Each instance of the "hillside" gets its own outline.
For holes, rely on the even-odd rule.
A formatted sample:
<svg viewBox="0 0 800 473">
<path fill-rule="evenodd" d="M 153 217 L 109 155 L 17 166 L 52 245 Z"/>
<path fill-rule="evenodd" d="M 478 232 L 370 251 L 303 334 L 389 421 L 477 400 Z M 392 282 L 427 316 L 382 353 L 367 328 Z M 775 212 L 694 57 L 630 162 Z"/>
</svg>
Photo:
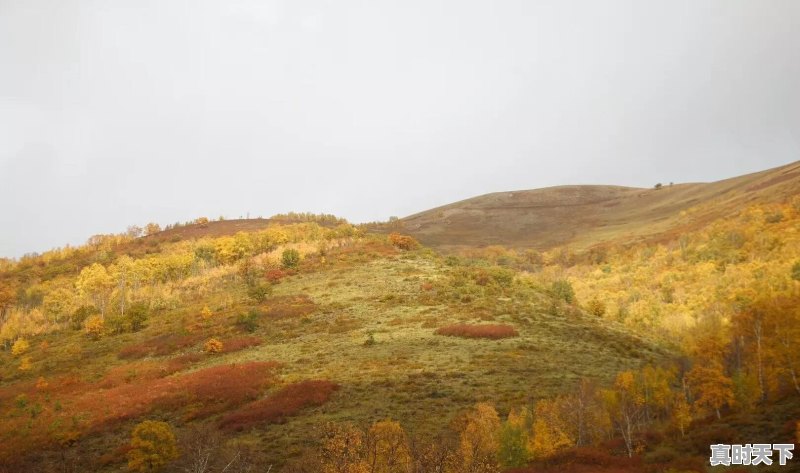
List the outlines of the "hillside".
<svg viewBox="0 0 800 473">
<path fill-rule="evenodd" d="M 456 247 L 498 245 L 541 250 L 567 245 L 575 249 L 585 249 L 602 242 L 630 242 L 662 238 L 671 234 L 699 228 L 716 219 L 731 215 L 746 205 L 777 201 L 800 192 L 800 161 L 781 167 L 711 183 L 665 185 L 660 189 L 648 189 L 613 186 L 563 186 L 542 189 L 492 193 L 428 210 L 400 219 L 392 228 L 412 235 L 425 244 L 438 247 Z"/>
<path fill-rule="evenodd" d="M 548 286 L 509 269 L 455 262 L 422 249 L 405 251 L 392 246 L 384 237 L 362 235 L 346 224 L 329 230 L 314 223 L 270 225 L 264 230 L 221 237 L 112 239 L 64 252 L 26 260 L 3 272 L 3 284 L 13 284 L 18 297 L 5 312 L 0 333 L 5 349 L 0 352 L 0 463 L 15 472 L 56 470 L 66 457 L 76 465 L 88 462 L 92 471 L 116 471 L 125 461 L 124 446 L 133 427 L 146 418 L 169 421 L 179 439 L 190 438 L 197 429 L 217 429 L 227 442 L 243 442 L 268 464 L 282 465 L 316 444 L 318 427 L 329 421 L 371 422 L 392 417 L 420 434 L 436 434 L 446 420 L 481 399 L 504 409 L 554 395 L 586 378 L 605 383 L 617 372 L 664 359 L 670 351 L 618 324 L 604 322 L 555 296 Z M 444 335 L 465 325 L 477 331 L 478 339 Z M 302 260 L 292 270 L 280 255 L 296 249 Z"/>
</svg>

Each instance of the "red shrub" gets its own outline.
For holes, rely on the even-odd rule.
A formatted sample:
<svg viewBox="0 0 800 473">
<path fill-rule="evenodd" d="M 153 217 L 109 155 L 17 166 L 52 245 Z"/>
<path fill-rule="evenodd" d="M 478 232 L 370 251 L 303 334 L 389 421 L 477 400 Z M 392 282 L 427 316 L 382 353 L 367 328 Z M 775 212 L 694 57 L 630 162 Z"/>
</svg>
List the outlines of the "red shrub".
<svg viewBox="0 0 800 473">
<path fill-rule="evenodd" d="M 278 423 L 283 422 L 285 418 L 294 415 L 304 408 L 323 405 L 339 387 L 336 383 L 324 380 L 306 380 L 286 386 L 265 398 L 250 403 L 224 416 L 219 425 L 227 429 L 240 431 L 255 424 L 264 423 Z"/>
<path fill-rule="evenodd" d="M 257 337 L 240 337 L 221 341 L 223 344 L 222 353 L 228 353 L 242 350 L 248 348 L 260 345 L 263 341 Z"/>
<path fill-rule="evenodd" d="M 269 283 L 276 284 L 282 279 L 290 275 L 290 272 L 282 269 L 272 269 L 265 272 L 265 277 Z"/>
<path fill-rule="evenodd" d="M 156 379 L 165 377 L 186 369 L 192 364 L 203 359 L 202 355 L 197 353 L 178 356 L 164 361 L 142 361 L 129 363 L 111 368 L 104 377 L 98 384 L 99 388 L 108 389 L 123 384 Z"/>
<path fill-rule="evenodd" d="M 453 336 L 465 338 L 485 338 L 494 340 L 519 336 L 517 330 L 513 327 L 509 325 L 497 324 L 482 324 L 478 325 L 462 324 L 455 324 L 439 328 L 434 333 L 438 335 Z"/>
<path fill-rule="evenodd" d="M 175 411 L 184 407 L 184 414 L 190 418 L 202 417 L 220 412 L 257 398 L 267 388 L 274 382 L 274 371 L 278 364 L 274 362 L 252 362 L 243 364 L 219 365 L 182 375 L 166 377 L 117 386 L 106 390 L 88 392 L 71 402 L 65 402 L 66 407 L 72 412 L 92 414 L 87 427 L 88 431 L 99 431 L 113 423 L 138 417 L 154 410 Z"/>
<path fill-rule="evenodd" d="M 169 334 L 159 336 L 140 344 L 135 344 L 124 347 L 119 352 L 118 357 L 122 359 L 141 358 L 148 356 L 164 356 L 195 345 L 201 341 L 203 337 L 199 334 L 185 335 Z"/>
</svg>

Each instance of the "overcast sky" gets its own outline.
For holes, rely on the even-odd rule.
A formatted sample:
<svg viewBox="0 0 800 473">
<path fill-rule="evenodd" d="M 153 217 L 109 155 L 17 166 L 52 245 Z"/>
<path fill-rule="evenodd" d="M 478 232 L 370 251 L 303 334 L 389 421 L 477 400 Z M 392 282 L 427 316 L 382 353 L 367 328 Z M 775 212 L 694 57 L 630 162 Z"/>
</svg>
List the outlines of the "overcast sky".
<svg viewBox="0 0 800 473">
<path fill-rule="evenodd" d="M 123 231 L 129 224 L 184 221 L 199 216 L 269 215 L 292 210 L 334 213 L 355 222 L 388 219 L 484 193 L 565 184 L 614 184 L 650 187 L 656 182 L 710 181 L 800 160 L 800 1 L 643 1 L 543 1 L 399 0 L 395 1 L 143 0 L 0 0 L 0 256 L 14 256 L 86 240 L 91 234 Z"/>
</svg>

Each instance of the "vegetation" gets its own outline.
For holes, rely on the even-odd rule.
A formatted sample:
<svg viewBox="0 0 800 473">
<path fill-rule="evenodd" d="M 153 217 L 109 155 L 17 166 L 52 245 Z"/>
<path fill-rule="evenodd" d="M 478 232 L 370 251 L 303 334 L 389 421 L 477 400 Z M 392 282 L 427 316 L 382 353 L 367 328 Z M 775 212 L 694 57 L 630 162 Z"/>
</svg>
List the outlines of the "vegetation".
<svg viewBox="0 0 800 473">
<path fill-rule="evenodd" d="M 224 234 L 226 222 L 201 218 L 188 225 L 131 228 L 124 234 L 92 237 L 87 244 L 0 263 L 0 471 L 195 471 L 231 469 L 297 472 L 548 472 L 704 472 L 709 443 L 793 442 L 800 422 L 800 287 L 798 281 L 800 202 L 789 198 L 745 206 L 719 219 L 700 206 L 681 217 L 688 223 L 710 214 L 703 225 L 680 227 L 653 240 L 610 241 L 579 250 L 557 245 L 544 251 L 494 246 L 434 252 L 407 235 L 370 233 L 333 217 L 292 214 L 259 220 L 257 230 Z M 659 196 L 681 191 L 677 186 L 660 190 Z"/>
</svg>

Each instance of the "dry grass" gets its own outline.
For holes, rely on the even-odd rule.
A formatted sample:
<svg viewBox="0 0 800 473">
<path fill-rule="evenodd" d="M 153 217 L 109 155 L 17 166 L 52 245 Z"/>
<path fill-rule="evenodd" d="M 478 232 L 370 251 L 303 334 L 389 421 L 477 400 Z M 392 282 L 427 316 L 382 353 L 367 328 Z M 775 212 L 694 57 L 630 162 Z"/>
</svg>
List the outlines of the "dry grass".
<svg viewBox="0 0 800 473">
<path fill-rule="evenodd" d="M 519 334 L 515 328 L 509 325 L 499 324 L 454 324 L 439 328 L 434 333 L 438 335 L 451 336 L 465 338 L 481 338 L 494 340 L 508 338 L 517 337 Z"/>
</svg>

